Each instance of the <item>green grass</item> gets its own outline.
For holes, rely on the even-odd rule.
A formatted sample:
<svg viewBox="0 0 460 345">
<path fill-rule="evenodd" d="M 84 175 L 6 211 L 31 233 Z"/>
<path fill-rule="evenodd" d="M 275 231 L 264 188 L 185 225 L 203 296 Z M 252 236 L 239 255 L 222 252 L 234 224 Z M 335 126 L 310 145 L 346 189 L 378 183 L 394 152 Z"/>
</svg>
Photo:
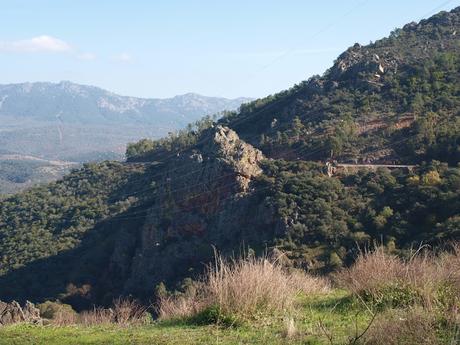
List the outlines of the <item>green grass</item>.
<svg viewBox="0 0 460 345">
<path fill-rule="evenodd" d="M 222 345 L 247 344 L 328 344 L 328 341 L 318 324 L 321 319 L 326 331 L 332 333 L 336 344 L 344 343 L 348 336 L 353 335 L 356 322 L 359 330 L 365 327 L 369 319 L 369 315 L 361 304 L 342 291 L 335 291 L 329 294 L 299 298 L 299 306 L 296 313 L 290 316 L 294 319 L 298 331 L 298 335 L 290 339 L 283 336 L 283 317 L 264 318 L 239 327 L 227 328 L 218 327 L 214 325 L 201 326 L 179 321 L 158 322 L 143 326 L 123 327 L 113 325 L 93 327 L 73 326 L 62 327 L 48 326 L 17 325 L 0 328 L 0 345 L 13 344 L 50 345 L 114 344 L 147 344 L 151 345 L 176 344 L 218 344 Z"/>
</svg>

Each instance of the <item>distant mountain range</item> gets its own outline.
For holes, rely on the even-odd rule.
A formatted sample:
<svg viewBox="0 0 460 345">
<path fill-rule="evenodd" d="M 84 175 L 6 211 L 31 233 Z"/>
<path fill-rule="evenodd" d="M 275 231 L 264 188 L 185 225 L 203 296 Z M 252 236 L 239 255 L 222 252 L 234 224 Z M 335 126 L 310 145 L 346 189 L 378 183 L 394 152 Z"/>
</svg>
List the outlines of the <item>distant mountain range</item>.
<svg viewBox="0 0 460 345">
<path fill-rule="evenodd" d="M 211 115 L 226 110 L 235 110 L 243 103 L 251 100 L 247 98 L 230 99 L 215 97 L 208 97 L 190 93 L 165 99 L 151 99 L 121 96 L 94 86 L 81 85 L 66 81 L 58 83 L 43 82 L 0 85 L 0 115 L 9 117 L 39 121 L 60 122 L 72 124 L 94 124 L 103 125 L 114 124 L 143 125 L 147 124 L 170 130 L 179 128 L 206 115 Z"/>
<path fill-rule="evenodd" d="M 230 99 L 215 97 L 207 97 L 192 93 L 165 99 L 150 99 L 121 96 L 94 86 L 81 85 L 66 81 L 58 83 L 41 82 L 0 85 L 0 165 L 7 166 L 1 155 L 17 155 L 32 156 L 40 159 L 76 162 L 81 162 L 123 158 L 126 143 L 146 137 L 157 138 L 165 135 L 171 131 L 177 130 L 207 115 L 212 115 L 227 110 L 236 110 L 243 103 L 250 101 L 249 98 Z M 0 195 L 5 189 L 1 186 L 8 184 L 8 191 L 15 190 L 16 178 L 13 168 L 9 165 L 7 177 L 3 176 L 0 168 Z M 34 184 L 36 173 L 33 169 L 28 169 L 31 179 L 24 180 L 21 186 Z M 30 166 L 30 157 L 20 164 L 21 160 L 16 157 L 13 167 Z M 43 161 L 41 161 L 40 182 L 43 178 Z"/>
</svg>

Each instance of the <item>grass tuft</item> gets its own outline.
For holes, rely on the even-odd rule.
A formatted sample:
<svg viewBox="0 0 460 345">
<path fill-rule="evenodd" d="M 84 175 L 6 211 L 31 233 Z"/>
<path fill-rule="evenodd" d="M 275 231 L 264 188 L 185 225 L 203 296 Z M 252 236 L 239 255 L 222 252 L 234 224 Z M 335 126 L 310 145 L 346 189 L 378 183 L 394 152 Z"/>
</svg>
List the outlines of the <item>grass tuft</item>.
<svg viewBox="0 0 460 345">
<path fill-rule="evenodd" d="M 203 279 L 191 293 L 179 296 L 171 296 L 161 299 L 158 308 L 160 319 L 168 319 L 195 316 L 207 310 L 217 310 L 218 321 L 222 317 L 235 319 L 240 321 L 254 319 L 262 315 L 268 315 L 286 313 L 293 309 L 296 297 L 301 293 L 326 292 L 329 288 L 326 280 L 309 276 L 298 271 L 290 272 L 286 270 L 275 260 L 270 260 L 265 257 L 260 258 L 250 257 L 245 259 L 228 261 L 217 255 L 215 264 L 209 267 Z"/>
</svg>

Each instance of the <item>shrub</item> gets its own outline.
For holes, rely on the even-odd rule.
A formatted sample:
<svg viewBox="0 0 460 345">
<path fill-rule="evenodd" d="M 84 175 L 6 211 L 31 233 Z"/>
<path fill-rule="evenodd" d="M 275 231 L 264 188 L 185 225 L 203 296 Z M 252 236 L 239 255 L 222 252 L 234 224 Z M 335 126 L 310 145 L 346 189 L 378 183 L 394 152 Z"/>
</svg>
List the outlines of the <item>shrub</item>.
<svg viewBox="0 0 460 345">
<path fill-rule="evenodd" d="M 406 310 L 393 310 L 383 314 L 377 318 L 365 336 L 364 344 L 369 345 L 407 345 L 418 344 L 422 345 L 455 344 L 458 343 L 451 340 L 456 338 L 456 325 L 452 323 L 444 324 L 437 320 L 433 314 L 429 313 L 422 309 L 417 308 Z"/>
<path fill-rule="evenodd" d="M 199 325 L 217 324 L 225 327 L 230 327 L 239 326 L 242 322 L 235 315 L 229 314 L 224 314 L 221 309 L 218 305 L 211 305 L 199 312 L 194 316 L 191 319 L 192 322 Z"/>
<path fill-rule="evenodd" d="M 445 310 L 455 307 L 460 299 L 460 250 L 458 245 L 454 245 L 453 250 L 437 256 L 427 253 L 414 255 L 410 260 L 403 260 L 394 255 L 387 254 L 382 246 L 369 253 L 362 253 L 351 268 L 342 270 L 336 277 L 338 283 L 358 295 L 365 297 L 380 306 L 403 307 L 418 304 L 429 310 L 441 309 Z"/>
<path fill-rule="evenodd" d="M 42 303 L 37 305 L 37 309 L 38 308 L 40 312 L 40 316 L 43 318 L 50 319 L 54 319 L 58 313 L 63 312 L 61 311 L 66 311 L 70 313 L 76 313 L 72 308 L 70 305 L 52 301 L 46 301 Z"/>
<path fill-rule="evenodd" d="M 52 324 L 60 326 L 76 324 L 77 323 L 78 315 L 72 308 L 70 305 L 52 301 L 44 301 L 46 302 L 36 305 L 40 311 L 40 316 L 46 319 L 51 320 Z"/>
</svg>

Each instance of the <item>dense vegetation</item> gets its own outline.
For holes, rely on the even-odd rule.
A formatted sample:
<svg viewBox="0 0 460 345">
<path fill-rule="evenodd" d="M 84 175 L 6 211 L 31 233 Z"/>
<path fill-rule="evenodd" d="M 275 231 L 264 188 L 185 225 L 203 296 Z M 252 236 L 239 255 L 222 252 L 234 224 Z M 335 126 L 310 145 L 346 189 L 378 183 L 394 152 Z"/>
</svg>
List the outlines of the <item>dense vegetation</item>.
<svg viewBox="0 0 460 345">
<path fill-rule="evenodd" d="M 85 308 L 92 303 L 108 303 L 118 294 L 134 294 L 148 301 L 156 285 L 164 281 L 169 288 L 180 287 L 183 278 L 195 278 L 202 272 L 203 263 L 213 259 L 213 245 L 227 255 L 239 250 L 243 245 L 256 253 L 276 247 L 286 252 L 289 266 L 320 272 L 329 272 L 351 264 L 358 250 L 376 242 L 383 243 L 390 252 L 404 255 L 412 246 L 422 243 L 433 245 L 460 237 L 460 115 L 460 61 L 459 57 L 460 8 L 394 31 L 389 37 L 364 47 L 356 45 L 347 50 L 323 76 L 317 76 L 286 91 L 242 106 L 239 112 L 228 113 L 218 121 L 209 117 L 161 140 L 146 139 L 128 146 L 126 163 L 89 164 L 60 181 L 3 199 L 0 203 L 0 298 L 58 298 Z M 419 165 L 412 170 L 360 169 L 339 172 L 332 178 L 326 174 L 324 163 L 330 158 L 340 161 L 411 163 Z M 259 165 L 241 140 L 222 136 L 218 140 L 229 140 L 228 145 L 215 148 L 216 125 L 225 125 L 235 130 L 241 139 L 260 149 L 267 159 Z M 232 187 L 243 181 L 249 184 L 239 190 Z M 250 175 L 245 174 L 243 164 L 249 164 Z M 76 302 L 81 294 L 87 303 Z"/>
<path fill-rule="evenodd" d="M 443 13 L 416 24 L 410 24 L 395 32 L 389 37 L 368 46 L 355 45 L 339 56 L 333 67 L 321 77 L 316 76 L 284 92 L 241 106 L 241 113 L 235 113 L 222 121 L 238 131 L 245 139 L 262 148 L 265 153 L 280 156 L 300 157 L 308 160 L 334 157 L 340 160 L 401 161 L 414 163 L 435 158 L 455 165 L 460 160 L 459 145 L 460 64 L 458 39 L 455 31 L 459 24 L 458 9 L 449 14 Z"/>
<path fill-rule="evenodd" d="M 121 189 L 131 175 L 136 173 L 136 168 L 128 166 L 115 162 L 96 164 L 87 164 L 84 169 L 76 171 L 68 175 L 62 180 L 30 190 L 5 199 L 0 203 L 0 226 L 1 230 L 0 241 L 0 274 L 40 258 L 47 257 L 77 246 L 87 231 L 104 218 L 118 213 L 129 207 L 133 199 L 124 197 L 123 193 L 114 196 L 114 191 Z"/>
<path fill-rule="evenodd" d="M 412 173 L 396 170 L 379 169 L 375 171 L 359 170 L 353 173 L 343 175 L 339 178 L 331 178 L 317 170 L 323 167 L 302 162 L 270 161 L 265 166 L 265 174 L 259 178 L 261 198 L 260 202 L 275 209 L 281 219 L 289 220 L 284 224 L 284 232 L 275 242 L 299 265 L 311 269 L 322 269 L 325 265 L 332 269 L 339 267 L 344 263 L 351 264 L 356 254 L 357 244 L 366 245 L 371 240 L 384 243 L 393 249 L 409 248 L 414 243 L 438 244 L 442 240 L 451 240 L 459 237 L 460 183 L 460 168 L 449 168 L 437 162 L 424 166 Z"/>
<path fill-rule="evenodd" d="M 70 171 L 75 165 L 62 162 L 62 164 L 54 164 L 44 160 L 44 161 L 27 159 L 2 159 L 0 156 L 0 194 L 12 194 L 38 184 L 42 184 L 54 181 Z"/>
</svg>

